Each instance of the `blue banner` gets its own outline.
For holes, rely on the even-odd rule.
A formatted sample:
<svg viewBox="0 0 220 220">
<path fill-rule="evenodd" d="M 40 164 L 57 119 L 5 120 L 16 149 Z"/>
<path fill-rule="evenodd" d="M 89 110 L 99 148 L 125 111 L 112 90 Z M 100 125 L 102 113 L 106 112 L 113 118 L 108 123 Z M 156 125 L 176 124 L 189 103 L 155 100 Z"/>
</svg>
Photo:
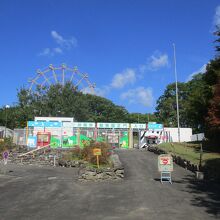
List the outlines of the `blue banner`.
<svg viewBox="0 0 220 220">
<path fill-rule="evenodd" d="M 47 122 L 33 121 L 28 121 L 28 126 L 31 127 L 61 127 L 62 125 L 62 123 L 60 122 Z"/>
<path fill-rule="evenodd" d="M 156 129 L 160 130 L 158 129 L 163 129 L 163 124 L 152 123 L 148 123 L 148 129 L 153 130 L 158 130 Z"/>
</svg>

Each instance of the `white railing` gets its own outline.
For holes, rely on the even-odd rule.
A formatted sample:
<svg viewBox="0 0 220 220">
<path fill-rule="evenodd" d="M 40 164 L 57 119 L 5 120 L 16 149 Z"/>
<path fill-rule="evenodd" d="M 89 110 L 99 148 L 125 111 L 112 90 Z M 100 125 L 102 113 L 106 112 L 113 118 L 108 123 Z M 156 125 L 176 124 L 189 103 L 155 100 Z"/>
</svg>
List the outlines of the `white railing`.
<svg viewBox="0 0 220 220">
<path fill-rule="evenodd" d="M 50 145 L 54 144 L 52 143 L 49 144 L 44 146 L 33 150 L 27 152 L 22 154 L 18 155 L 18 157 L 27 156 L 25 155 L 31 154 L 35 152 L 39 151 L 46 148 L 50 147 Z"/>
<path fill-rule="evenodd" d="M 37 149 L 32 150 L 28 152 L 18 155 L 18 157 L 22 158 L 21 159 L 21 164 L 23 161 L 23 157 L 29 155 L 30 154 L 34 154 L 34 153 L 43 149 L 45 149 L 49 147 L 55 143 L 51 143 L 49 144 L 44 146 Z M 56 166 L 56 155 L 54 155 L 53 158 L 53 166 Z"/>
</svg>

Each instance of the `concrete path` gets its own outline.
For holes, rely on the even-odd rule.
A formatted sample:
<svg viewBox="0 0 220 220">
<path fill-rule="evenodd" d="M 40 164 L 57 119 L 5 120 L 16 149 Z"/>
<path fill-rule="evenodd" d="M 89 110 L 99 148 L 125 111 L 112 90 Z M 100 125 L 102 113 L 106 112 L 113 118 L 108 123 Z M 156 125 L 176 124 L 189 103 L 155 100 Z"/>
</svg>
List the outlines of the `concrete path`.
<svg viewBox="0 0 220 220">
<path fill-rule="evenodd" d="M 197 219 L 220 219 L 220 207 L 219 186 L 213 183 L 206 184 L 202 184 L 195 181 L 192 173 L 177 166 L 174 167 L 173 180 L 173 184 L 166 183 L 161 185 L 157 168 L 157 156 L 152 153 L 147 151 L 129 150 L 122 150 L 118 152 L 121 160 L 125 168 L 125 180 L 115 182 L 95 183 L 91 182 L 83 183 L 77 181 L 77 174 L 78 170 L 74 168 L 59 168 L 47 167 L 25 166 L 17 166 L 10 164 L 5 167 L 0 165 L 1 174 L 0 177 L 0 219 L 3 220 L 42 220 L 46 219 L 51 220 L 65 219 L 88 220 L 148 220 Z"/>
</svg>

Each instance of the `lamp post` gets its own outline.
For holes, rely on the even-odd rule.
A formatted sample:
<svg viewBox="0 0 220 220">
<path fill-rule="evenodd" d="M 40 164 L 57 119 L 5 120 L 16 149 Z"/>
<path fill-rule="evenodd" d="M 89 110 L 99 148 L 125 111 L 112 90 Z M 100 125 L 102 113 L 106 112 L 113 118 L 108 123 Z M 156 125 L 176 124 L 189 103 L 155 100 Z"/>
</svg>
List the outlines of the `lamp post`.
<svg viewBox="0 0 220 220">
<path fill-rule="evenodd" d="M 5 128 L 4 137 L 6 138 L 7 122 L 7 109 L 11 107 L 8 105 L 6 105 L 5 108 Z"/>
<path fill-rule="evenodd" d="M 180 129 L 179 114 L 179 105 L 178 92 L 177 77 L 176 62 L 176 52 L 175 45 L 173 42 L 174 57 L 174 70 L 175 76 L 176 92 L 176 101 L 177 113 L 177 117 L 178 133 L 178 142 L 180 142 Z"/>
</svg>

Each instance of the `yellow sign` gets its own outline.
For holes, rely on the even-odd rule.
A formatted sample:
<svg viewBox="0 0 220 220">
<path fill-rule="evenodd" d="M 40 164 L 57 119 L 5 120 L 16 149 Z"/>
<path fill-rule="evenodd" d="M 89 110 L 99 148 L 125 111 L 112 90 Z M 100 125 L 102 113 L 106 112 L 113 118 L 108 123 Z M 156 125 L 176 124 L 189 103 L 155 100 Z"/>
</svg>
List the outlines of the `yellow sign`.
<svg viewBox="0 0 220 220">
<path fill-rule="evenodd" d="M 97 148 L 94 148 L 93 151 L 93 155 L 96 156 L 100 156 L 101 154 L 101 149 Z"/>
</svg>

